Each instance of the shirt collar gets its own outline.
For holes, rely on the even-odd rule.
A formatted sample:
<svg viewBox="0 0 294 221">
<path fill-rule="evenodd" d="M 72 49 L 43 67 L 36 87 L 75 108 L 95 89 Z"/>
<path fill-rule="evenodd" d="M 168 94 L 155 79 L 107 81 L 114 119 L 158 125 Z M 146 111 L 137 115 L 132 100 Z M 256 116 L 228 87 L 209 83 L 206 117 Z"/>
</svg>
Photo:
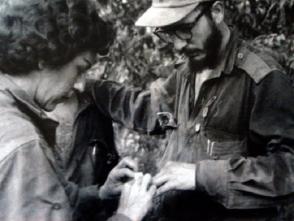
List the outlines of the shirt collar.
<svg viewBox="0 0 294 221">
<path fill-rule="evenodd" d="M 29 116 L 37 127 L 43 132 L 46 139 L 49 145 L 55 144 L 55 135 L 56 127 L 58 126 L 58 122 L 49 117 L 46 112 L 39 107 L 28 94 L 17 85 L 11 80 L 9 75 L 3 74 L 1 72 L 0 77 L 0 90 L 4 90 L 7 91 L 22 108 L 22 112 L 23 112 Z"/>
</svg>

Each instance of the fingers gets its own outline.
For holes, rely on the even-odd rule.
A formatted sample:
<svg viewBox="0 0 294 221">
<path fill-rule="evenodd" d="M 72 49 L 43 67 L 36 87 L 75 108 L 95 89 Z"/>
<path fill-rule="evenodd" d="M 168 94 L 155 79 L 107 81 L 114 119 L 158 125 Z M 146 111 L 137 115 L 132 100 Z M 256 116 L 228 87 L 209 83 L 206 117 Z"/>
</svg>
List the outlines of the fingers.
<svg viewBox="0 0 294 221">
<path fill-rule="evenodd" d="M 169 175 L 162 173 L 159 174 L 154 177 L 153 183 L 158 187 L 161 186 L 169 180 Z"/>
<path fill-rule="evenodd" d="M 134 182 L 132 186 L 134 187 L 138 187 L 138 191 L 142 191 L 147 192 L 147 190 L 148 190 L 152 180 L 152 178 L 150 174 L 147 174 L 143 176 L 143 174 L 141 173 L 136 173 L 135 175 Z"/>
<path fill-rule="evenodd" d="M 124 186 L 123 193 L 121 197 L 119 206 L 117 212 L 125 215 L 131 219 L 129 220 L 142 220 L 143 218 L 151 207 L 152 205 L 152 198 L 156 191 L 156 187 L 154 185 L 150 187 L 148 191 L 147 191 L 146 187 L 150 184 L 151 180 L 151 176 L 148 174 L 144 176 L 143 175 L 142 173 L 137 173 L 135 176 L 134 180 L 135 181 L 129 182 Z"/>
<path fill-rule="evenodd" d="M 166 182 L 164 185 L 160 186 L 157 190 L 157 194 L 159 195 L 163 193 L 171 190 L 176 189 L 176 184 L 172 182 Z"/>
<path fill-rule="evenodd" d="M 141 173 L 136 173 L 134 177 L 134 178 L 133 182 L 129 182 L 130 186 L 130 188 L 129 197 L 134 198 L 136 198 L 136 196 L 139 196 L 141 184 L 142 182 L 143 174 Z"/>
<path fill-rule="evenodd" d="M 125 196 L 123 197 L 129 196 L 131 189 L 131 185 L 128 183 L 126 183 L 123 185 L 121 197 L 122 197 Z"/>
<path fill-rule="evenodd" d="M 129 183 L 125 183 L 123 186 L 121 193 L 120 201 L 120 205 L 122 206 L 126 204 L 126 201 L 128 201 L 128 197 L 130 196 L 131 189 L 131 185 Z"/>
<path fill-rule="evenodd" d="M 161 174 L 156 175 L 156 177 L 154 179 L 153 183 L 158 187 L 157 192 L 158 195 L 170 190 L 174 188 L 175 187 L 173 183 L 172 184 L 171 176 L 170 178 L 169 174 L 159 173 Z"/>
<path fill-rule="evenodd" d="M 173 163 L 173 162 L 170 161 L 166 163 L 166 164 L 161 170 L 154 178 L 154 183 L 156 183 L 156 186 L 160 186 L 161 185 L 165 182 L 166 182 L 168 177 L 172 172 L 171 168 L 169 167 L 172 167 Z"/>
<path fill-rule="evenodd" d="M 153 185 L 149 188 L 148 192 L 152 198 L 155 194 L 157 189 L 155 185 Z"/>
<path fill-rule="evenodd" d="M 118 179 L 122 180 L 120 179 L 125 178 L 127 180 L 134 178 L 136 173 L 134 171 L 127 168 L 121 168 L 123 169 L 119 169 L 116 171 L 116 175 L 117 179 Z"/>
<path fill-rule="evenodd" d="M 150 174 L 146 174 L 142 179 L 141 189 L 145 190 L 145 192 L 148 188 L 150 184 L 152 179 Z"/>
<path fill-rule="evenodd" d="M 122 159 L 117 166 L 117 168 L 128 168 L 134 171 L 137 171 L 138 169 L 138 163 L 136 161 L 129 157 L 126 157 Z"/>
<path fill-rule="evenodd" d="M 134 181 L 135 179 L 134 184 L 135 185 L 140 186 L 142 182 L 143 177 L 143 173 L 139 172 L 141 173 L 135 173 Z"/>
</svg>

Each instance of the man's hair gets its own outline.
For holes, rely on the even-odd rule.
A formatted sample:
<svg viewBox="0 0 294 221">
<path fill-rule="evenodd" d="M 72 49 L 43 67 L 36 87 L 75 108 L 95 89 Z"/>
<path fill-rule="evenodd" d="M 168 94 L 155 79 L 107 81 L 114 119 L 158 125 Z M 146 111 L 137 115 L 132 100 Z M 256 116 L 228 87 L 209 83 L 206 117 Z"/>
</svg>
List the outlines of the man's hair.
<svg viewBox="0 0 294 221">
<path fill-rule="evenodd" d="M 211 0 L 213 1 L 209 1 L 200 3 L 198 7 L 202 7 L 200 8 L 205 10 L 205 15 L 210 18 L 211 18 L 211 10 L 210 10 L 213 5 L 216 1 L 219 1 L 217 0 Z"/>
<path fill-rule="evenodd" d="M 0 71 L 12 75 L 25 74 L 33 70 L 37 70 L 40 62 L 44 65 L 53 68 L 57 68 L 67 63 L 80 53 L 89 50 L 99 53 L 103 53 L 107 51 L 109 45 L 112 41 L 114 37 L 114 33 L 110 27 L 98 15 L 94 7 L 89 0 L 1 0 L 0 7 Z"/>
</svg>

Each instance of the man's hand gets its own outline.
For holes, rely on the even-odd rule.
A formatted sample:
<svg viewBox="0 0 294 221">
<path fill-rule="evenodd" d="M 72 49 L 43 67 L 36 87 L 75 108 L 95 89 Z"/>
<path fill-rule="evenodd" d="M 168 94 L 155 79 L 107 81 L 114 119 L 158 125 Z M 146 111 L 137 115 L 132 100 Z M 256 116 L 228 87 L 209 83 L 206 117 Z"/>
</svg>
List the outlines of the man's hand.
<svg viewBox="0 0 294 221">
<path fill-rule="evenodd" d="M 134 182 L 130 182 L 125 184 L 121 195 L 118 211 L 116 212 L 124 215 L 128 217 L 133 221 L 141 221 L 151 207 L 152 205 L 152 199 L 156 191 L 156 188 L 153 184 L 151 187 L 151 177 L 149 174 L 143 175 L 139 173 L 136 176 Z"/>
<path fill-rule="evenodd" d="M 99 193 L 101 199 L 106 199 L 119 196 L 120 193 L 124 184 L 125 183 L 130 180 L 133 179 L 138 168 L 137 162 L 136 162 L 130 158 L 124 158 L 119 162 L 117 166 L 113 168 L 109 174 L 107 179 L 102 187 L 100 188 Z"/>
<path fill-rule="evenodd" d="M 157 194 L 160 194 L 170 190 L 191 190 L 195 189 L 195 165 L 193 164 L 184 163 L 176 162 L 169 161 L 154 178 L 153 183 L 157 186 L 158 190 L 157 189 Z"/>
</svg>

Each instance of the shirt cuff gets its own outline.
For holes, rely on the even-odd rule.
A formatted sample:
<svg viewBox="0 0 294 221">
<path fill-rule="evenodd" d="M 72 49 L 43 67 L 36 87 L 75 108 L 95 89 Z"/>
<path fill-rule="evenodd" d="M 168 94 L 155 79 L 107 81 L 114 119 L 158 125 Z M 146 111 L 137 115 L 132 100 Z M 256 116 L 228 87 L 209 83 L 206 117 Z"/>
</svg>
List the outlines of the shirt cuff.
<svg viewBox="0 0 294 221">
<path fill-rule="evenodd" d="M 227 180 L 228 174 L 227 172 L 228 162 L 224 160 L 217 160 L 219 161 L 211 160 L 203 160 L 205 161 L 201 161 L 196 164 L 196 176 L 195 174 L 196 182 L 196 189 L 197 191 L 201 191 L 206 193 L 217 201 L 223 204 L 224 205 L 226 205 L 225 200 L 226 202 L 227 188 Z"/>
</svg>

